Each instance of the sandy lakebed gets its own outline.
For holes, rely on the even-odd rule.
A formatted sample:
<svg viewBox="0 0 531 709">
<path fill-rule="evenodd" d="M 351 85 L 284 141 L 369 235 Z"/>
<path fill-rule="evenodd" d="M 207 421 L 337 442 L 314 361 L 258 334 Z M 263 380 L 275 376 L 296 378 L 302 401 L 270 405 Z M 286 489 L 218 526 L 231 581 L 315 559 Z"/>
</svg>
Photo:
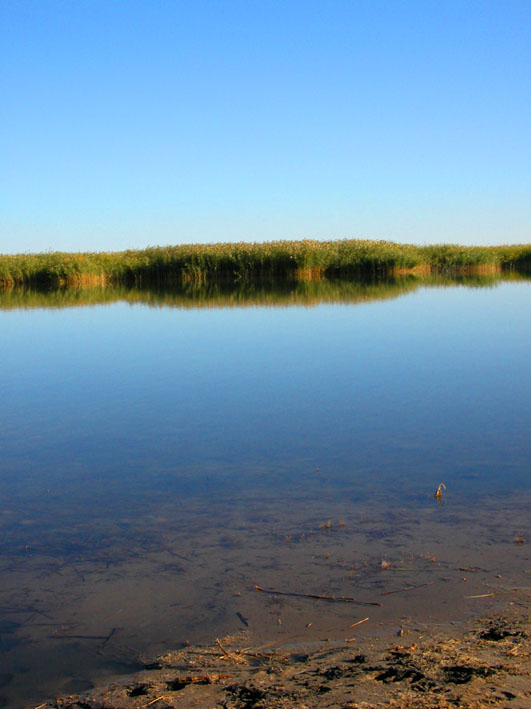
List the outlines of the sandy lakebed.
<svg viewBox="0 0 531 709">
<path fill-rule="evenodd" d="M 161 574 L 161 560 L 175 544 L 159 539 L 157 551 L 143 553 L 142 560 L 122 561 L 111 567 L 116 577 L 112 584 L 78 563 L 85 577 L 87 600 L 63 598 L 71 624 L 46 626 L 55 664 L 84 648 L 87 661 L 101 664 L 70 669 L 62 682 L 51 682 L 41 701 L 31 704 L 42 709 L 116 709 L 186 707 L 425 707 L 531 707 L 530 602 L 530 566 L 527 500 L 513 497 L 502 505 L 485 497 L 475 510 L 456 501 L 452 508 L 431 503 L 413 509 L 397 509 L 381 518 L 376 500 L 373 508 L 364 504 L 364 516 L 329 506 L 336 514 L 332 521 L 319 521 L 311 507 L 301 519 L 281 514 L 269 531 L 252 535 L 247 526 L 233 519 L 236 510 L 219 506 L 209 526 L 202 524 L 200 508 L 188 510 L 204 533 L 202 547 L 192 564 L 195 543 L 191 534 L 188 547 L 181 536 L 179 549 L 189 573 Z M 189 618 L 186 625 L 176 626 L 172 614 Z M 144 624 L 133 633 L 134 616 Z M 100 610 L 103 588 L 107 615 Z M 142 643 L 142 628 L 153 640 Z M 59 610 L 49 607 L 47 613 L 59 617 Z M 216 541 L 224 529 L 223 543 Z M 230 527 L 234 538 L 225 538 Z"/>
</svg>

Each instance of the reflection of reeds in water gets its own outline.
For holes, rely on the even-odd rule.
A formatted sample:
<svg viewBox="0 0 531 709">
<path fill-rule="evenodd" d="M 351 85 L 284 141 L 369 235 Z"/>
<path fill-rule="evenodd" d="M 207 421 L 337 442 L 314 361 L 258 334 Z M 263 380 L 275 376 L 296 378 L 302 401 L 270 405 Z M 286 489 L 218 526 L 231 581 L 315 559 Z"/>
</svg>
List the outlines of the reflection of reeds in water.
<svg viewBox="0 0 531 709">
<path fill-rule="evenodd" d="M 531 263 L 531 245 L 508 245 L 492 247 L 468 247 L 453 245 L 420 246 L 380 241 L 346 240 L 334 241 L 315 241 L 306 240 L 259 243 L 235 243 L 157 247 L 119 252 L 22 254 L 0 256 L 0 285 L 44 284 L 57 285 L 96 285 L 102 283 L 123 283 L 136 284 L 163 280 L 204 282 L 221 276 L 232 279 L 264 277 L 298 277 L 302 279 L 315 279 L 323 276 L 358 273 L 385 274 L 408 271 L 428 272 L 432 270 L 467 269 L 492 270 L 507 268 L 529 267 Z"/>
<path fill-rule="evenodd" d="M 243 281 L 236 283 L 221 279 L 204 283 L 186 282 L 171 286 L 159 285 L 155 287 L 97 286 L 50 288 L 13 288 L 0 290 L 0 309 L 33 308 L 56 308 L 124 302 L 143 304 L 153 307 L 203 308 L 266 306 L 268 307 L 313 306 L 323 303 L 354 304 L 395 298 L 413 291 L 420 286 L 439 287 L 463 286 L 476 288 L 492 287 L 501 282 L 528 279 L 523 275 L 513 271 L 486 275 L 451 276 L 442 274 L 418 275 L 406 275 L 384 278 L 330 279 L 322 278 L 318 280 L 277 280 Z"/>
</svg>

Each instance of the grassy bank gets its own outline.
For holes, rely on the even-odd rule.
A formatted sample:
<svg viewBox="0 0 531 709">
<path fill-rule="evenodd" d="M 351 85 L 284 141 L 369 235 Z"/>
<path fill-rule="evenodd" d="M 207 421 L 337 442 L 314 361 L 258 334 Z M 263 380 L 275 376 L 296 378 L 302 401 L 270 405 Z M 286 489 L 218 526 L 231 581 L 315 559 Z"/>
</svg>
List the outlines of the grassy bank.
<svg viewBox="0 0 531 709">
<path fill-rule="evenodd" d="M 531 265 L 531 245 L 510 245 L 487 247 L 468 247 L 453 245 L 419 246 L 380 241 L 345 240 L 333 241 L 310 241 L 306 240 L 257 243 L 235 243 L 157 247 L 119 252 L 18 254 L 0 256 L 0 285 L 6 287 L 17 285 L 61 285 L 136 284 L 160 281 L 202 281 L 221 278 L 234 279 L 268 277 L 294 277 L 312 279 L 322 276 L 357 274 L 386 274 L 410 272 L 516 269 L 529 269 Z"/>
</svg>

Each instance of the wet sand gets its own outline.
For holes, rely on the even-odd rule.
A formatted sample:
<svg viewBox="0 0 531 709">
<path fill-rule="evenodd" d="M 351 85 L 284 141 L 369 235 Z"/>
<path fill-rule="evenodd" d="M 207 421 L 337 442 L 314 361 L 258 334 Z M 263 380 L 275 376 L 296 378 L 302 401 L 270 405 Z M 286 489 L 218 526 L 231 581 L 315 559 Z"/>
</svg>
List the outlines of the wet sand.
<svg viewBox="0 0 531 709">
<path fill-rule="evenodd" d="M 523 709 L 531 706 L 531 670 L 529 601 L 528 597 L 509 601 L 504 614 L 474 620 L 458 627 L 423 627 L 411 620 L 405 621 L 396 638 L 356 635 L 361 625 L 349 630 L 349 639 L 309 644 L 254 646 L 252 632 L 245 631 L 208 646 L 197 646 L 166 653 L 156 658 L 142 671 L 85 694 L 64 697 L 41 705 L 39 709 L 119 709 L 147 707 L 217 707 L 236 709 L 287 707 L 338 707 L 368 709 L 375 707 L 461 707 L 468 709 L 495 706 Z"/>
</svg>

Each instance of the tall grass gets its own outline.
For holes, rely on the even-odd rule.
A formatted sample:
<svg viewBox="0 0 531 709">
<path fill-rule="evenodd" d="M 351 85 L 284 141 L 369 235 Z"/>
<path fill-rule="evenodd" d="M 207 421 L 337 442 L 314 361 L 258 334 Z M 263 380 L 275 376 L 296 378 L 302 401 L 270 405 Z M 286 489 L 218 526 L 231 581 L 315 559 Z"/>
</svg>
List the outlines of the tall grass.
<svg viewBox="0 0 531 709">
<path fill-rule="evenodd" d="M 37 254 L 0 255 L 0 285 L 8 286 L 28 284 L 65 285 L 108 283 L 138 284 L 156 281 L 199 281 L 221 278 L 233 279 L 269 277 L 314 277 L 320 275 L 360 273 L 371 274 L 386 274 L 419 270 L 430 271 L 445 271 L 476 268 L 529 268 L 531 264 L 531 245 L 512 245 L 489 247 L 469 247 L 450 245 L 420 246 L 381 241 L 346 240 L 330 241 L 315 241 L 306 240 L 257 243 L 223 243 L 208 245 L 188 245 L 157 247 L 119 252 L 73 253 L 54 252 Z"/>
</svg>

